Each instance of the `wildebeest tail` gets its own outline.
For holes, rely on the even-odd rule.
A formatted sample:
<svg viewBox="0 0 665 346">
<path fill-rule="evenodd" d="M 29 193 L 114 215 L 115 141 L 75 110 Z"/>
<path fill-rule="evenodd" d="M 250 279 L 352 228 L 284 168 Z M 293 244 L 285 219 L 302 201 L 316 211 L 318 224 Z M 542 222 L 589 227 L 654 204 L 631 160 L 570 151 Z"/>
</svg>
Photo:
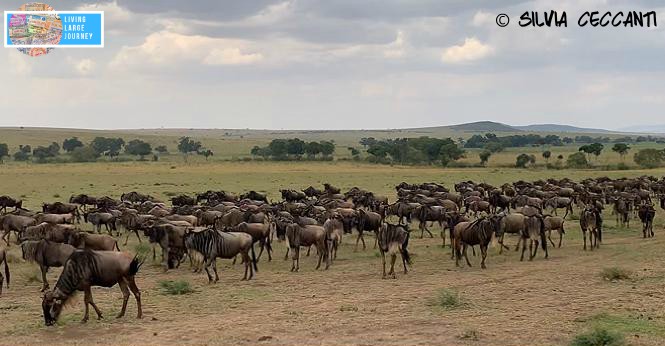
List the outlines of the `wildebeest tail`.
<svg viewBox="0 0 665 346">
<path fill-rule="evenodd" d="M 258 272 L 258 269 L 257 262 L 254 249 L 254 245 L 252 243 L 250 247 L 251 249 L 251 258 L 253 266 L 255 271 Z"/>
<path fill-rule="evenodd" d="M 135 275 L 139 270 L 143 263 L 144 263 L 145 259 L 141 260 L 138 257 L 138 255 L 135 255 L 130 264 L 129 273 L 129 275 Z"/>
<path fill-rule="evenodd" d="M 406 262 L 410 265 L 412 264 L 410 253 L 408 251 L 408 245 L 410 236 L 410 232 L 407 231 L 407 234 L 404 243 L 402 244 L 401 251 L 402 256 Z"/>
</svg>

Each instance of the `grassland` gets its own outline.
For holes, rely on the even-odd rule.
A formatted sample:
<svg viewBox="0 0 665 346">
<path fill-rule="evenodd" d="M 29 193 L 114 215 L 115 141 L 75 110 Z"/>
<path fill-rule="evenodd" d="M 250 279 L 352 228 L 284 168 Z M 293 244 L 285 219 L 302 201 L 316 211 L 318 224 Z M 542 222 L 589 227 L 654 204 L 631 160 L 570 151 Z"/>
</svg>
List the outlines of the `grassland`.
<svg viewBox="0 0 665 346">
<path fill-rule="evenodd" d="M 300 273 L 289 273 L 290 263 L 283 260 L 286 245 L 276 242 L 273 262 L 260 261 L 256 280 L 241 283 L 242 267 L 220 259 L 220 283 L 208 286 L 204 274 L 193 274 L 185 263 L 181 268 L 164 273 L 158 262 L 147 259 L 136 280 L 143 293 L 145 319 L 134 320 L 135 304 L 131 299 L 125 319 L 113 320 L 121 305 L 120 289 L 95 288 L 92 294 L 107 318 L 79 325 L 83 309 L 81 297 L 65 311 L 58 327 L 43 327 L 38 266 L 22 261 L 19 247 L 12 245 L 9 252 L 12 283 L 0 299 L 0 345 L 50 345 L 73 344 L 98 345 L 224 345 L 359 344 L 569 345 L 574 335 L 602 327 L 620 332 L 630 345 L 661 345 L 665 326 L 665 304 L 660 293 L 665 282 L 664 213 L 658 209 L 654 239 L 642 240 L 639 221 L 633 220 L 630 228 L 617 227 L 613 216 L 606 212 L 604 242 L 598 251 L 583 252 L 578 220 L 568 218 L 563 248 L 550 250 L 550 258 L 544 261 L 541 251 L 533 262 L 519 262 L 519 255 L 511 250 L 499 255 L 497 247 L 490 250 L 487 270 L 478 269 L 479 258 L 470 256 L 474 267 L 456 268 L 449 248 L 441 249 L 441 239 L 413 237 L 409 245 L 414 260 L 412 271 L 393 280 L 381 280 L 379 254 L 370 244 L 367 250 L 354 252 L 355 235 L 345 237 L 337 260 L 328 272 L 314 270 L 315 256 L 302 258 Z M 218 156 L 209 163 L 197 160 L 186 163 L 176 154 L 161 162 L 103 162 L 84 164 L 37 164 L 13 163 L 0 165 L 0 193 L 23 198 L 27 207 L 38 208 L 43 201 L 64 200 L 75 193 L 116 196 L 135 189 L 165 200 L 174 194 L 199 192 L 210 189 L 240 192 L 252 189 L 268 193 L 270 199 L 278 200 L 278 188 L 299 188 L 329 182 L 344 189 L 359 186 L 395 198 L 394 187 L 400 181 L 452 183 L 468 179 L 497 185 L 519 179 L 608 177 L 664 176 L 665 169 L 620 171 L 521 169 L 500 167 L 514 161 L 515 151 L 509 150 L 494 157 L 490 168 L 451 169 L 376 165 L 347 161 L 325 162 L 229 162 Z M 42 144 L 77 134 L 68 130 L 59 133 L 28 138 L 1 131 L 0 142 Z M 196 134 L 206 145 L 233 153 L 252 138 L 221 139 Z M 170 143 L 183 133 L 128 133 L 156 144 Z M 609 269 L 622 268 L 631 274 L 620 280 L 607 280 L 602 277 Z M 598 161 L 614 162 L 619 156 L 605 152 Z M 177 295 L 164 288 L 164 282 L 178 283 Z M 61 270 L 53 268 L 47 278 L 53 285 Z M 133 238 L 124 250 L 134 252 L 138 244 Z M 515 244 L 517 238 L 507 237 L 508 245 Z M 267 135 L 256 142 L 269 141 Z"/>
</svg>

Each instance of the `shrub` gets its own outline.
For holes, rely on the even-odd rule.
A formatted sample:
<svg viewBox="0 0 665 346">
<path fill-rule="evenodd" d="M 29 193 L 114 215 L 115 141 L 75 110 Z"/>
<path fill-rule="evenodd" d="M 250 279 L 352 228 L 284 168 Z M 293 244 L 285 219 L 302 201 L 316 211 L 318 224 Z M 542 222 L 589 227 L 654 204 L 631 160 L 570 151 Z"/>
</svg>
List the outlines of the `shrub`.
<svg viewBox="0 0 665 346">
<path fill-rule="evenodd" d="M 579 334 L 575 336 L 571 343 L 572 346 L 619 346 L 624 344 L 624 340 L 622 335 L 618 333 L 612 332 L 602 328 L 597 328 L 590 332 Z"/>
<path fill-rule="evenodd" d="M 630 279 L 631 277 L 631 273 L 629 270 L 617 267 L 611 267 L 609 268 L 604 268 L 601 272 L 601 277 L 609 281 L 614 281 Z"/>
<path fill-rule="evenodd" d="M 516 162 L 515 166 L 518 168 L 526 168 L 527 165 L 530 164 L 532 165 L 535 164 L 536 160 L 535 156 L 526 154 L 523 153 L 516 157 Z"/>
<path fill-rule="evenodd" d="M 158 282 L 161 289 L 164 294 L 175 295 L 179 295 L 188 294 L 194 292 L 190 285 L 188 281 L 182 280 L 163 280 Z"/>
<path fill-rule="evenodd" d="M 86 146 L 84 147 L 78 147 L 72 150 L 70 157 L 72 162 L 92 162 L 96 161 L 99 155 L 91 146 Z"/>
<path fill-rule="evenodd" d="M 650 148 L 648 149 L 643 149 L 638 152 L 634 155 L 634 161 L 640 166 L 644 168 L 655 168 L 661 166 L 665 158 L 665 151 Z"/>
<path fill-rule="evenodd" d="M 449 289 L 442 289 L 438 294 L 436 298 L 435 304 L 440 307 L 446 310 L 450 310 L 458 308 L 464 305 L 459 293 L 455 290 Z"/>
<path fill-rule="evenodd" d="M 588 162 L 586 157 L 584 153 L 580 152 L 576 152 L 576 153 L 569 155 L 567 159 L 567 166 L 571 168 L 587 168 L 588 166 Z"/>
</svg>

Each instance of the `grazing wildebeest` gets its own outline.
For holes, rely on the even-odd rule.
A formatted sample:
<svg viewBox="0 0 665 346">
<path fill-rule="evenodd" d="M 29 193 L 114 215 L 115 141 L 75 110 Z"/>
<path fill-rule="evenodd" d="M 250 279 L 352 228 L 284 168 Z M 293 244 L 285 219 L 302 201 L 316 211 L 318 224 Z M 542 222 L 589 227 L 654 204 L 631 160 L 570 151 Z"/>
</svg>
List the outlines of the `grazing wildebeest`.
<svg viewBox="0 0 665 346">
<path fill-rule="evenodd" d="M 31 241 L 25 241 L 21 243 L 22 253 L 22 258 L 27 261 L 37 263 L 40 267 L 42 278 L 42 292 L 47 290 L 49 286 L 46 276 L 47 272 L 50 267 L 62 267 L 70 256 L 76 249 L 76 248 L 68 244 L 64 244 L 45 240 L 35 240 Z"/>
<path fill-rule="evenodd" d="M 358 236 L 356 240 L 355 251 L 357 251 L 358 243 L 359 240 L 362 241 L 364 251 L 366 248 L 365 243 L 363 235 L 365 231 L 374 231 L 377 235 L 381 225 L 382 219 L 380 214 L 375 212 L 367 211 L 360 209 L 358 213 L 358 220 L 357 224 Z"/>
<path fill-rule="evenodd" d="M 645 238 L 654 236 L 653 226 L 653 222 L 656 212 L 654 207 L 650 204 L 644 204 L 639 207 L 638 215 L 643 225 L 643 237 Z"/>
<path fill-rule="evenodd" d="M 196 198 L 184 195 L 178 195 L 180 196 L 172 197 L 171 199 L 172 205 L 175 206 L 193 206 L 197 204 L 197 200 Z"/>
<path fill-rule="evenodd" d="M 242 280 L 250 280 L 258 269 L 254 252 L 252 238 L 249 234 L 238 232 L 222 232 L 212 229 L 208 229 L 198 232 L 190 232 L 185 235 L 185 247 L 188 251 L 190 258 L 197 263 L 203 262 L 204 267 L 210 283 L 214 282 L 209 270 L 212 265 L 215 275 L 215 283 L 219 281 L 219 278 L 216 266 L 216 258 L 232 259 L 240 253 L 245 267 L 245 272 Z M 249 254 L 251 251 L 251 259 Z"/>
<path fill-rule="evenodd" d="M 4 240 L 0 239 L 0 263 L 4 263 L 4 270 L 6 278 L 6 287 L 9 288 L 10 280 L 10 273 L 7 260 L 7 248 L 8 244 Z M 0 296 L 2 293 L 2 287 L 4 279 L 4 278 L 1 272 L 0 273 Z"/>
<path fill-rule="evenodd" d="M 157 219 L 154 215 L 141 215 L 135 212 L 124 211 L 120 217 L 119 221 L 121 225 L 125 228 L 127 232 L 126 239 L 124 245 L 127 245 L 128 239 L 132 231 L 136 236 L 140 243 L 141 242 L 141 238 L 139 234 L 139 230 L 144 230 L 144 226 L 148 221 Z"/>
<path fill-rule="evenodd" d="M 545 254 L 545 258 L 548 258 L 547 240 L 546 238 L 543 217 L 539 215 L 525 217 L 525 226 L 521 234 L 522 242 L 522 251 L 520 261 L 523 261 L 527 240 L 529 240 L 529 249 L 530 253 L 529 260 L 533 260 L 537 253 L 539 242 Z"/>
<path fill-rule="evenodd" d="M 77 248 L 82 249 L 86 249 L 102 251 L 111 251 L 115 250 L 120 251 L 116 239 L 111 236 L 107 235 L 94 234 L 85 232 L 77 232 L 70 235 L 69 244 Z"/>
<path fill-rule="evenodd" d="M 217 210 L 205 210 L 199 209 L 192 214 L 197 217 L 197 225 L 204 227 L 210 226 L 214 226 L 216 218 L 223 216 L 224 212 Z"/>
<path fill-rule="evenodd" d="M 289 202 L 293 202 L 302 201 L 306 199 L 307 197 L 305 193 L 300 191 L 284 189 L 280 190 L 282 198 L 286 201 Z"/>
<path fill-rule="evenodd" d="M 556 216 L 552 216 L 547 215 L 544 218 L 545 231 L 548 233 L 548 238 L 554 248 L 555 245 L 551 238 L 551 234 L 553 230 L 557 230 L 559 234 L 559 240 L 558 247 L 560 248 L 562 244 L 562 238 L 565 233 L 564 226 L 565 221 L 563 217 Z"/>
<path fill-rule="evenodd" d="M 382 277 L 385 279 L 389 274 L 394 279 L 396 276 L 394 269 L 397 253 L 400 253 L 402 260 L 404 271 L 404 275 L 408 273 L 407 265 L 411 265 L 411 259 L 408 250 L 408 245 L 410 234 L 410 232 L 407 225 L 396 225 L 388 223 L 383 223 L 377 235 L 378 245 L 381 254 L 383 270 Z M 387 252 L 391 257 L 391 265 L 390 270 L 386 275 L 386 263 L 385 256 Z"/>
<path fill-rule="evenodd" d="M 65 262 L 63 270 L 53 290 L 46 293 L 43 298 L 42 307 L 46 325 L 51 326 L 57 321 L 64 306 L 76 291 L 84 291 L 85 313 L 81 323 L 87 322 L 89 305 L 93 307 L 98 316 L 98 320 L 102 318 L 102 313 L 93 301 L 91 286 L 111 287 L 118 284 L 123 294 L 123 303 L 122 308 L 117 318 L 124 316 L 131 289 L 136 300 L 138 309 L 137 318 L 142 318 L 142 312 L 140 296 L 140 292 L 135 282 L 135 276 L 142 263 L 135 257 L 128 253 L 121 252 L 81 250 L 73 252 L 69 259 Z"/>
<path fill-rule="evenodd" d="M 251 223 L 243 222 L 236 226 L 236 231 L 249 234 L 252 238 L 253 243 L 259 242 L 260 250 L 256 260 L 259 261 L 261 256 L 265 249 L 271 262 L 272 258 L 272 248 L 270 236 L 271 228 L 271 224 L 267 218 L 263 223 Z"/>
<path fill-rule="evenodd" d="M 149 195 L 146 195 L 134 191 L 127 193 L 123 193 L 121 196 L 121 201 L 125 201 L 135 203 L 142 203 L 148 201 L 156 201 L 153 197 Z"/>
<path fill-rule="evenodd" d="M 599 212 L 595 207 L 591 205 L 587 205 L 583 210 L 580 217 L 580 224 L 583 235 L 584 245 L 583 249 L 586 250 L 586 246 L 587 242 L 586 238 L 587 230 L 589 233 L 589 238 L 590 248 L 593 252 L 594 247 L 599 248 L 599 243 L 602 238 L 601 234 L 602 230 L 599 226 Z"/>
<path fill-rule="evenodd" d="M 323 184 L 324 188 L 324 192 L 329 195 L 333 195 L 338 194 L 342 191 L 339 188 L 335 187 L 328 183 L 325 183 Z"/>
<path fill-rule="evenodd" d="M 0 230 L 3 230 L 4 232 L 1 238 L 9 244 L 9 240 L 11 231 L 14 231 L 17 235 L 17 239 L 21 237 L 22 232 L 28 227 L 37 224 L 37 221 L 32 217 L 9 214 L 0 215 Z"/>
<path fill-rule="evenodd" d="M 117 230 L 115 220 L 116 222 L 116 218 L 111 213 L 101 212 L 84 212 L 84 221 L 91 223 L 98 233 L 100 233 L 102 225 L 104 225 L 108 233 L 112 235 L 112 231 Z"/>
<path fill-rule="evenodd" d="M 454 211 L 446 213 L 446 223 L 444 227 L 448 229 L 451 252 L 451 259 L 454 258 L 453 240 L 454 236 L 454 229 L 456 225 L 462 222 L 469 222 L 470 220 L 464 215 L 458 211 Z M 445 248 L 445 229 L 443 229 L 441 233 L 442 243 L 442 247 Z"/>
<path fill-rule="evenodd" d="M 86 209 L 88 205 L 95 206 L 98 204 L 98 199 L 94 197 L 86 195 L 87 194 L 80 194 L 78 195 L 72 195 L 69 200 L 69 203 L 75 204 L 79 204 L 84 209 Z"/>
<path fill-rule="evenodd" d="M 318 197 L 322 195 L 323 193 L 324 192 L 320 190 L 313 187 L 314 186 L 309 186 L 309 187 L 301 191 L 303 191 L 307 197 Z"/>
<path fill-rule="evenodd" d="M 520 236 L 516 245 L 515 250 L 516 252 L 519 248 L 520 243 L 522 240 L 521 235 L 522 235 L 526 226 L 525 222 L 526 218 L 525 214 L 517 213 L 506 214 L 503 213 L 498 215 L 501 217 L 500 225 L 501 229 L 501 236 L 499 239 L 500 249 L 499 253 L 501 254 L 504 248 L 509 251 L 509 249 L 504 243 L 504 237 L 506 233 L 511 234 L 516 234 Z"/>
<path fill-rule="evenodd" d="M 264 194 L 259 193 L 253 190 L 241 195 L 240 194 L 240 199 L 247 199 L 255 201 L 262 201 L 266 203 L 268 203 L 268 201 L 266 195 Z"/>
<path fill-rule="evenodd" d="M 428 230 L 427 225 L 428 221 L 434 222 L 438 222 L 439 225 L 443 232 L 447 209 L 442 206 L 432 206 L 422 205 L 415 209 L 414 214 L 419 221 L 419 228 L 421 231 L 421 240 L 426 232 L 433 238 L 433 234 Z"/>
<path fill-rule="evenodd" d="M 315 244 L 318 254 L 318 262 L 316 267 L 317 271 L 320 267 L 323 260 L 327 261 L 325 269 L 329 269 L 330 263 L 329 252 L 328 247 L 329 243 L 325 229 L 321 226 L 315 225 L 311 225 L 301 226 L 294 223 L 287 226 L 286 233 L 286 237 L 288 241 L 288 247 L 285 261 L 288 257 L 289 248 L 292 254 L 292 264 L 291 271 L 299 271 L 300 246 L 309 248 L 309 247 Z"/>
<path fill-rule="evenodd" d="M 501 190 L 495 190 L 490 193 L 489 202 L 491 206 L 491 212 L 496 213 L 500 210 L 501 211 L 508 211 L 510 204 L 511 199 L 509 196 L 501 194 Z"/>
<path fill-rule="evenodd" d="M 488 248 L 493 236 L 500 239 L 502 235 L 502 230 L 500 224 L 501 218 L 497 216 L 490 216 L 478 219 L 470 223 L 463 222 L 455 226 L 454 235 L 454 245 L 456 257 L 456 266 L 459 266 L 459 261 L 463 255 L 468 266 L 472 266 L 466 254 L 467 246 L 479 245 L 482 257 L 481 264 L 481 268 L 486 269 L 485 263 Z"/>
<path fill-rule="evenodd" d="M 386 211 L 387 215 L 395 215 L 399 217 L 399 223 L 402 224 L 404 219 L 408 225 L 411 223 L 412 214 L 415 209 L 421 205 L 418 203 L 410 203 L 403 201 L 397 201 L 397 202 L 387 206 Z"/>
<path fill-rule="evenodd" d="M 22 200 L 16 200 L 11 197 L 4 195 L 6 196 L 0 196 L 0 210 L 4 213 L 6 212 L 6 208 L 8 207 L 12 207 L 16 210 L 22 208 Z"/>
</svg>

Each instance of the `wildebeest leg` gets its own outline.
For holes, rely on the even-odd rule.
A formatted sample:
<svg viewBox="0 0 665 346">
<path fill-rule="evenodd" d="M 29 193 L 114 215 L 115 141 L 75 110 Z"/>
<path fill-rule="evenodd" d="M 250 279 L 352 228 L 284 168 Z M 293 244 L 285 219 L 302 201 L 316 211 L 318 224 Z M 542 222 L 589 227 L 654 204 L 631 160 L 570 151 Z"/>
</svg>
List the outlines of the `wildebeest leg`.
<svg viewBox="0 0 665 346">
<path fill-rule="evenodd" d="M 468 266 L 471 267 L 473 267 L 472 266 L 468 258 L 467 253 L 467 244 L 463 244 L 463 249 L 462 253 L 465 259 Z"/>
<path fill-rule="evenodd" d="M 548 230 L 548 236 L 547 236 L 549 240 L 553 247 L 555 246 L 555 244 L 551 238 L 551 235 L 552 231 L 550 230 Z"/>
<path fill-rule="evenodd" d="M 311 245 L 307 247 L 307 251 L 306 256 L 310 256 L 311 246 Z"/>
<path fill-rule="evenodd" d="M 218 272 L 216 266 L 216 261 L 217 263 L 216 257 L 214 260 L 213 258 L 212 264 L 213 270 L 215 274 L 215 281 L 213 282 L 217 283 L 219 281 L 219 277 Z"/>
<path fill-rule="evenodd" d="M 481 269 L 486 269 L 485 261 L 487 256 L 487 246 L 480 245 L 481 254 L 482 256 L 481 265 Z"/>
<path fill-rule="evenodd" d="M 523 261 L 524 257 L 524 253 L 526 250 L 526 239 L 524 239 L 524 241 L 522 243 L 522 250 L 521 254 L 520 261 Z M 521 238 L 520 240 L 522 240 Z M 519 245 L 519 242 L 518 243 Z"/>
<path fill-rule="evenodd" d="M 594 230 L 590 230 L 589 233 L 589 242 L 591 251 L 593 251 L 594 247 Z"/>
<path fill-rule="evenodd" d="M 521 236 L 518 238 L 518 242 L 516 246 L 514 252 L 515 250 L 515 252 L 519 250 L 520 244 L 522 241 L 523 240 Z"/>
<path fill-rule="evenodd" d="M 88 304 L 92 305 L 98 317 L 98 319 L 102 319 L 103 317 L 101 312 L 94 302 L 91 291 L 90 287 L 88 287 L 85 291 L 85 299 L 86 308 L 84 320 L 87 321 L 88 317 Z"/>
<path fill-rule="evenodd" d="M 396 253 L 392 253 L 391 256 L 391 264 L 390 273 L 389 273 L 393 279 L 396 279 L 396 275 L 394 270 L 394 266 L 396 261 Z"/>
<path fill-rule="evenodd" d="M 386 274 L 386 267 L 385 252 L 381 250 L 380 253 L 381 253 L 382 261 L 382 266 L 383 270 L 382 277 L 384 279 L 386 279 L 387 275 Z"/>
<path fill-rule="evenodd" d="M 49 285 L 46 276 L 46 275 L 49 268 L 50 267 L 40 264 L 41 273 L 42 275 L 42 279 L 43 285 L 41 291 L 42 292 L 46 291 L 49 287 Z"/>
<path fill-rule="evenodd" d="M 141 294 L 139 289 L 136 284 L 134 276 L 130 276 L 132 277 L 127 278 L 127 281 L 130 289 L 135 298 L 137 305 L 137 317 L 138 319 L 142 318 Z"/>
<path fill-rule="evenodd" d="M 237 260 L 237 256 L 236 254 L 233 258 L 232 264 L 235 265 Z"/>
<path fill-rule="evenodd" d="M 116 317 L 116 318 L 120 318 L 124 316 L 126 309 L 128 301 L 130 295 L 129 290 L 127 286 L 127 283 L 124 278 L 120 280 L 119 280 L 118 284 L 121 291 L 123 295 L 123 304 L 120 312 Z"/>
<path fill-rule="evenodd" d="M 361 241 L 362 239 L 363 249 L 364 251 L 366 248 L 366 247 L 363 235 L 363 231 L 358 230 L 358 235 L 357 237 L 354 251 L 357 251 L 359 241 Z"/>
<path fill-rule="evenodd" d="M 137 229 L 135 229 L 134 232 L 136 235 L 139 242 L 140 243 L 142 242 L 141 238 Z"/>
<path fill-rule="evenodd" d="M 536 240 L 532 240 L 530 246 L 530 248 L 532 244 L 534 248 L 533 253 L 530 258 L 529 260 L 531 261 L 536 255 L 538 250 L 539 242 Z"/>
<path fill-rule="evenodd" d="M 297 272 L 299 271 L 299 267 L 300 247 L 299 245 L 295 250 L 294 248 L 295 262 L 296 266 L 295 267 L 295 271 Z"/>
<path fill-rule="evenodd" d="M 260 248 L 260 251 L 257 257 L 257 261 L 259 261 L 263 252 L 265 247 L 266 247 L 265 242 L 265 238 L 259 241 Z M 253 247 L 253 244 L 252 245 Z"/>
<path fill-rule="evenodd" d="M 243 260 L 245 263 L 245 268 L 244 275 L 241 281 L 249 280 L 248 279 L 248 270 L 249 270 L 248 266 L 250 266 L 250 262 L 249 255 L 248 257 L 246 252 L 242 253 Z"/>
<path fill-rule="evenodd" d="M 321 249 L 320 250 L 318 244 L 317 246 L 318 257 L 318 261 L 317 265 L 315 269 L 317 270 L 320 268 L 322 261 L 323 255 L 324 257 L 325 250 Z"/>
<path fill-rule="evenodd" d="M 212 275 L 210 274 L 209 267 L 210 267 L 212 263 L 211 264 L 210 260 L 205 260 L 204 267 L 208 277 L 209 281 L 209 283 L 212 283 Z"/>
<path fill-rule="evenodd" d="M 131 232 L 129 229 L 127 232 L 126 239 L 123 245 L 124 246 L 126 246 L 128 242 L 128 239 L 131 233 Z"/>
<path fill-rule="evenodd" d="M 587 248 L 586 229 L 585 231 L 584 229 L 582 230 L 583 236 L 583 240 L 584 244 L 583 249 L 586 250 Z"/>
<path fill-rule="evenodd" d="M 286 253 L 284 257 L 285 262 L 288 258 L 288 256 L 290 248 L 288 246 L 286 252 Z"/>
<path fill-rule="evenodd" d="M 560 240 L 559 238 L 558 248 L 560 248 L 562 244 L 562 240 L 563 234 L 562 230 L 558 230 L 559 236 Z"/>
</svg>

